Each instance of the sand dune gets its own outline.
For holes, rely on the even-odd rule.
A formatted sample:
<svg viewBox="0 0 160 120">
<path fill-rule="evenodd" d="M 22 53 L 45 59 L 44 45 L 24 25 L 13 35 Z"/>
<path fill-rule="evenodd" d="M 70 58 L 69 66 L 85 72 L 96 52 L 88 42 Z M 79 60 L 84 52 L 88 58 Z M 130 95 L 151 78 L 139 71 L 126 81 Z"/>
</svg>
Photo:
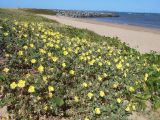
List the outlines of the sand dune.
<svg viewBox="0 0 160 120">
<path fill-rule="evenodd" d="M 44 15 L 40 15 L 57 21 L 63 24 L 79 28 L 85 28 L 101 35 L 112 37 L 118 37 L 120 38 L 122 42 L 126 42 L 130 47 L 135 48 L 141 52 L 142 53 L 150 52 L 151 50 L 155 51 L 160 52 L 160 30 L 145 28 L 141 27 L 137 27 L 128 25 L 119 25 L 110 23 L 94 22 L 96 21 L 77 19 L 71 18 L 59 16 Z"/>
</svg>

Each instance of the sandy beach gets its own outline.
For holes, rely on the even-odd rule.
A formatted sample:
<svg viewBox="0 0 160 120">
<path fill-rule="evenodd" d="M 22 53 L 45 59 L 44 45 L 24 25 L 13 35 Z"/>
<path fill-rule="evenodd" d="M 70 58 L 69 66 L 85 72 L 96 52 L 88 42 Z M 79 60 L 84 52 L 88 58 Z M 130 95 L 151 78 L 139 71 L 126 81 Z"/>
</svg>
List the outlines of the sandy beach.
<svg viewBox="0 0 160 120">
<path fill-rule="evenodd" d="M 160 52 L 160 29 L 154 29 L 141 27 L 128 25 L 115 24 L 103 22 L 98 22 L 93 20 L 83 19 L 72 18 L 59 16 L 43 15 L 41 15 L 41 16 L 58 21 L 60 23 L 78 28 L 87 29 L 104 36 L 114 37 L 118 37 L 121 41 L 127 43 L 130 47 L 135 48 L 142 53 L 144 53 L 152 51 Z"/>
</svg>

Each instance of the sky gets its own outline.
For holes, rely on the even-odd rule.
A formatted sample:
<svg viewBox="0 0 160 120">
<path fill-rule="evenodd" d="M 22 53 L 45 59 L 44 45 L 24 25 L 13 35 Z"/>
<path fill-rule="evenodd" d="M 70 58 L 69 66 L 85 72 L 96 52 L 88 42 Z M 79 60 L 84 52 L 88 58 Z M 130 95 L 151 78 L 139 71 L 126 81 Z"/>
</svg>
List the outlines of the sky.
<svg viewBox="0 0 160 120">
<path fill-rule="evenodd" d="M 0 7 L 3 8 L 35 8 L 54 9 L 63 9 L 86 10 L 104 10 L 112 11 L 131 12 L 139 12 L 156 13 L 160 13 L 160 0 L 0 0 Z"/>
</svg>

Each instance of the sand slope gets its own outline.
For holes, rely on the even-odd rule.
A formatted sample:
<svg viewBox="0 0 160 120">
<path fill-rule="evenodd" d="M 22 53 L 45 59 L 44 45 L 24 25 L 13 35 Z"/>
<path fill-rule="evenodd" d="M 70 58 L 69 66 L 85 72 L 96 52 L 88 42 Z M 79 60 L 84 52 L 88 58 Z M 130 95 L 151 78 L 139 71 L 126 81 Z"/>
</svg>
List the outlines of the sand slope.
<svg viewBox="0 0 160 120">
<path fill-rule="evenodd" d="M 99 22 L 95 22 L 86 20 L 70 18 L 66 17 L 57 16 L 45 15 L 40 15 L 57 21 L 63 24 L 79 28 L 86 28 L 89 30 L 91 30 L 101 35 L 113 37 L 118 37 L 122 40 L 121 41 L 128 43 L 130 47 L 135 48 L 141 52 L 143 53 L 148 52 L 152 51 L 151 50 L 155 51 L 160 52 L 160 30 L 155 30 L 139 27 L 135 27 L 127 25 L 118 25 L 114 24 L 114 25 L 109 23 L 103 24 Z"/>
</svg>

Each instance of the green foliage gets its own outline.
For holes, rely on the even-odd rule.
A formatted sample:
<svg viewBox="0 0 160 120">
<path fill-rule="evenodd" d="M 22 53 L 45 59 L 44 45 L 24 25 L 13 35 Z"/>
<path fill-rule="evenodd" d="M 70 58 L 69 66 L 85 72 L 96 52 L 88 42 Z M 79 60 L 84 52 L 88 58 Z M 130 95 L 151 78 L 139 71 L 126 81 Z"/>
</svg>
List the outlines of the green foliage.
<svg viewBox="0 0 160 120">
<path fill-rule="evenodd" d="M 70 117 L 73 119 L 96 119 L 100 120 L 109 119 L 126 119 L 128 113 L 142 109 L 145 109 L 145 105 L 146 101 L 152 101 L 154 108 L 159 108 L 159 84 L 160 66 L 157 61 L 153 59 L 152 55 L 143 55 L 135 50 L 128 47 L 125 43 L 121 43 L 117 38 L 112 38 L 100 36 L 88 30 L 82 30 L 66 26 L 38 17 L 32 15 L 21 11 L 9 11 L 1 10 L 0 14 L 1 18 L 0 23 L 0 45 L 2 53 L 0 57 L 6 59 L 0 67 L 1 74 L 0 77 L 1 92 L 2 96 L 0 105 L 2 106 L 7 105 L 9 113 L 13 114 L 13 117 L 17 119 L 38 119 L 42 116 L 59 116 Z M 11 13 L 17 13 L 13 16 Z"/>
</svg>

